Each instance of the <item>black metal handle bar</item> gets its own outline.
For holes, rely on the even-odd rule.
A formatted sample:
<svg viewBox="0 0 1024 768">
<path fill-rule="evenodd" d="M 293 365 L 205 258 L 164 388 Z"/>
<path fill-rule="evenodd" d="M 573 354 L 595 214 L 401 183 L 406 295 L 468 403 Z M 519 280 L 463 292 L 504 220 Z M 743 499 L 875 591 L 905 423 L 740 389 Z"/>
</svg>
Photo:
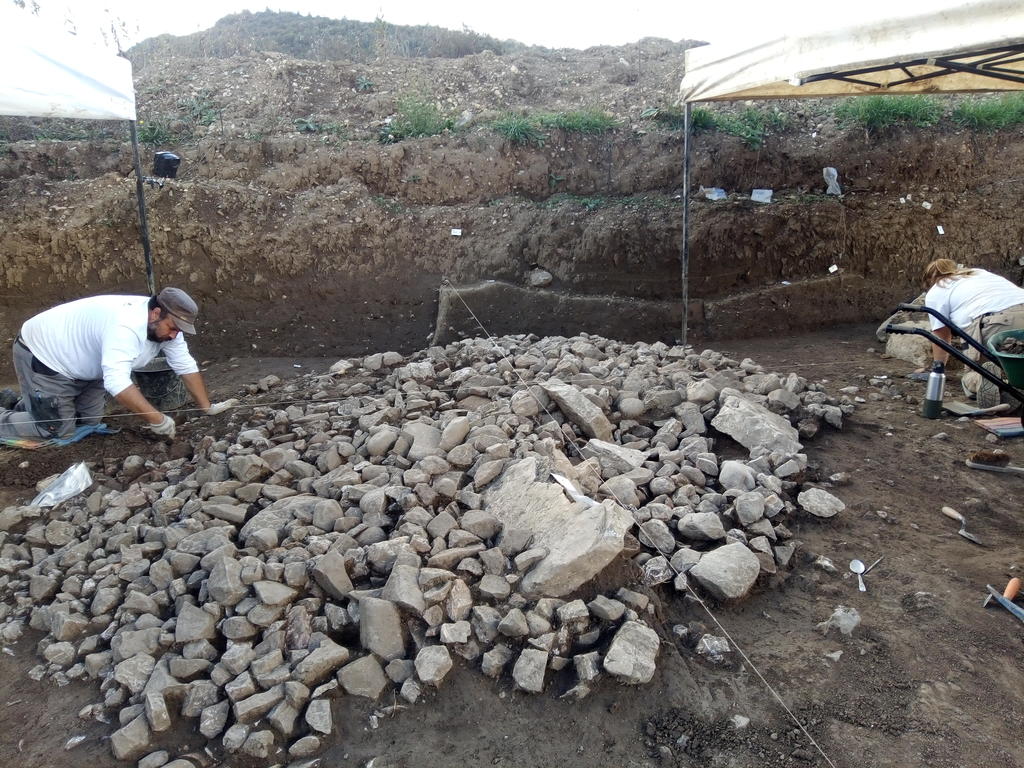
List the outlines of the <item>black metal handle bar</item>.
<svg viewBox="0 0 1024 768">
<path fill-rule="evenodd" d="M 982 345 L 949 319 L 934 309 L 921 305 L 901 303 L 897 307 L 896 311 L 917 312 L 924 312 L 929 314 L 938 319 L 954 333 L 961 338 L 987 359 L 998 364 L 998 360 L 993 356 L 991 352 Z M 939 344 L 938 339 L 932 342 L 942 346 L 948 351 L 950 349 L 943 344 Z"/>
<path fill-rule="evenodd" d="M 915 326 L 905 326 L 888 324 L 885 329 L 888 333 L 923 336 L 965 364 L 984 378 L 998 387 L 1000 391 L 1008 394 L 1024 404 L 1024 393 L 987 370 L 979 363 L 969 358 L 958 349 L 936 336 L 931 332 Z M 900 305 L 909 307 L 913 305 Z M 955 326 L 949 326 L 956 330 Z"/>
</svg>

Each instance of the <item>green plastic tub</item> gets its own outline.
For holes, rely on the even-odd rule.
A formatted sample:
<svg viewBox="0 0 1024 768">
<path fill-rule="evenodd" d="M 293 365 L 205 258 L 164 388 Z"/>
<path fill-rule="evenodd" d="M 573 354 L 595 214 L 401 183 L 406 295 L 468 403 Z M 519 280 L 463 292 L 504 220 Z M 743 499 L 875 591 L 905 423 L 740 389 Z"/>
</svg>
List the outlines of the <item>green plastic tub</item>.
<svg viewBox="0 0 1024 768">
<path fill-rule="evenodd" d="M 1007 381 L 1014 387 L 1024 387 L 1024 354 L 1011 354 L 999 352 L 997 348 L 1005 339 L 1011 338 L 1024 340 L 1024 329 L 1016 329 L 998 332 L 987 341 L 989 349 L 1002 367 L 1005 373 Z"/>
</svg>

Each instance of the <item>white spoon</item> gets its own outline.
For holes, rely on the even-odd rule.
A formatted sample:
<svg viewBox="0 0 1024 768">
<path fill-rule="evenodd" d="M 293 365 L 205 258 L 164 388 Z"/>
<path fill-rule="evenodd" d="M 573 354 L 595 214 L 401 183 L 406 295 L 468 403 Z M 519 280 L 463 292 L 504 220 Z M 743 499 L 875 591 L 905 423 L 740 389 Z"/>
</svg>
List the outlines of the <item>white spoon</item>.
<svg viewBox="0 0 1024 768">
<path fill-rule="evenodd" d="M 857 574 L 859 591 L 866 592 L 866 587 L 862 577 L 862 575 L 866 570 L 865 564 L 858 559 L 855 559 L 850 562 L 849 567 L 853 573 Z"/>
</svg>

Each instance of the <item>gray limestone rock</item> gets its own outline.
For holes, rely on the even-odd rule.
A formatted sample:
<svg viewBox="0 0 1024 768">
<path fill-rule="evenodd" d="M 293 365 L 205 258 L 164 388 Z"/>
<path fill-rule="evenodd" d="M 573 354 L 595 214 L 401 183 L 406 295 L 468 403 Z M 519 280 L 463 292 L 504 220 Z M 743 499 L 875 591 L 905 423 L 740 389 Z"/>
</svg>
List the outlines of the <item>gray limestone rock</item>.
<svg viewBox="0 0 1024 768">
<path fill-rule="evenodd" d="M 333 728 L 331 705 L 329 699 L 314 699 L 307 707 L 305 714 L 305 720 L 310 729 L 314 731 L 325 735 L 330 734 Z"/>
<path fill-rule="evenodd" d="M 617 600 L 611 599 L 603 595 L 597 595 L 588 605 L 589 612 L 594 616 L 599 619 L 611 622 L 617 621 L 621 618 L 625 611 L 625 605 Z"/>
<path fill-rule="evenodd" d="M 318 559 L 312 570 L 313 578 L 329 596 L 337 600 L 344 599 L 352 591 L 353 586 L 345 565 L 344 557 L 336 550 L 331 550 Z"/>
<path fill-rule="evenodd" d="M 348 649 L 324 637 L 317 648 L 298 662 L 295 666 L 293 673 L 294 679 L 307 687 L 315 685 L 330 675 L 347 662 L 350 656 Z"/>
<path fill-rule="evenodd" d="M 539 693 L 543 691 L 545 679 L 545 673 L 548 665 L 549 653 L 538 649 L 528 648 L 522 651 L 514 666 L 512 674 L 515 685 L 521 690 L 532 693 Z"/>
<path fill-rule="evenodd" d="M 321 740 L 317 737 L 310 734 L 299 739 L 292 744 L 288 751 L 289 757 L 300 758 L 309 757 L 316 753 L 321 747 Z"/>
<path fill-rule="evenodd" d="M 637 536 L 641 543 L 656 550 L 661 553 L 671 555 L 675 548 L 677 541 L 666 523 L 661 520 L 652 519 L 640 524 Z"/>
<path fill-rule="evenodd" d="M 728 460 L 721 463 L 718 474 L 719 484 L 723 490 L 736 489 L 743 491 L 752 491 L 756 486 L 756 474 L 750 467 L 740 461 Z"/>
<path fill-rule="evenodd" d="M 269 756 L 272 747 L 274 743 L 274 735 L 270 730 L 262 729 L 250 733 L 240 748 L 241 752 L 254 758 L 263 759 Z"/>
<path fill-rule="evenodd" d="M 360 642 L 363 647 L 386 661 L 403 657 L 405 653 L 405 642 L 400 614 L 396 605 L 386 600 L 370 597 L 365 597 L 359 601 L 360 621 Z"/>
<path fill-rule="evenodd" d="M 646 453 L 630 448 L 626 448 L 611 442 L 595 439 L 591 439 L 583 446 L 582 455 L 586 458 L 596 458 L 601 468 L 603 476 L 607 478 L 617 474 L 627 473 L 641 466 L 646 459 Z"/>
<path fill-rule="evenodd" d="M 116 758 L 122 760 L 132 760 L 145 753 L 151 743 L 151 732 L 145 714 L 140 714 L 121 728 L 117 730 L 111 735 L 110 742 L 113 753 Z"/>
<path fill-rule="evenodd" d="M 726 531 L 718 515 L 713 512 L 693 512 L 682 515 L 677 524 L 677 530 L 682 538 L 691 541 L 717 541 L 725 539 Z"/>
<path fill-rule="evenodd" d="M 556 378 L 552 378 L 540 384 L 544 390 L 568 419 L 574 423 L 588 436 L 610 443 L 613 435 L 613 428 L 602 409 L 596 405 L 579 389 Z"/>
<path fill-rule="evenodd" d="M 760 571 L 758 558 L 743 544 L 738 542 L 725 545 L 704 554 L 695 566 L 687 573 L 718 600 L 736 600 L 745 596 L 754 584 Z"/>
<path fill-rule="evenodd" d="M 234 703 L 233 708 L 236 722 L 243 724 L 249 724 L 254 723 L 270 711 L 277 703 L 283 699 L 284 693 L 283 686 L 276 686 L 267 691 L 253 695 Z"/>
<path fill-rule="evenodd" d="M 207 588 L 211 598 L 222 605 L 229 606 L 235 605 L 243 599 L 248 592 L 247 587 L 241 582 L 241 565 L 232 558 L 222 558 L 214 565 L 207 582 Z"/>
<path fill-rule="evenodd" d="M 206 738 L 211 739 L 217 736 L 224 730 L 230 711 L 230 702 L 226 700 L 205 708 L 201 712 L 199 720 L 199 731 Z"/>
<path fill-rule="evenodd" d="M 211 614 L 196 606 L 189 603 L 184 603 L 179 612 L 175 629 L 175 642 L 182 644 L 204 639 L 212 639 L 216 637 L 216 618 Z"/>
<path fill-rule="evenodd" d="M 438 687 L 451 669 L 453 664 L 448 648 L 442 645 L 433 645 L 422 648 L 416 655 L 415 664 L 416 673 L 419 679 L 425 684 Z"/>
<path fill-rule="evenodd" d="M 367 655 L 355 660 L 341 668 L 338 673 L 338 681 L 348 694 L 366 697 L 376 701 L 388 685 L 388 681 L 378 660 L 372 655 Z"/>
<path fill-rule="evenodd" d="M 420 570 L 418 566 L 403 564 L 397 564 L 393 567 L 386 584 L 381 594 L 382 599 L 388 600 L 405 609 L 420 615 L 427 607 L 418 580 Z"/>
<path fill-rule="evenodd" d="M 515 654 L 507 645 L 499 644 L 482 655 L 481 670 L 486 676 L 496 679 L 501 676 L 508 663 L 514 658 Z"/>
<path fill-rule="evenodd" d="M 750 491 L 742 494 L 735 499 L 734 506 L 737 521 L 742 525 L 749 526 L 763 518 L 765 507 L 765 499 L 763 495 L 754 491 Z"/>
<path fill-rule="evenodd" d="M 845 509 L 845 504 L 838 498 L 826 491 L 818 488 L 811 488 L 801 492 L 797 498 L 797 502 L 801 507 L 814 516 L 824 518 L 832 517 Z"/>
<path fill-rule="evenodd" d="M 630 684 L 640 684 L 650 682 L 655 672 L 655 664 L 660 644 L 657 633 L 640 621 L 627 621 L 619 628 L 614 637 L 603 662 L 604 669 L 622 682 Z"/>
</svg>

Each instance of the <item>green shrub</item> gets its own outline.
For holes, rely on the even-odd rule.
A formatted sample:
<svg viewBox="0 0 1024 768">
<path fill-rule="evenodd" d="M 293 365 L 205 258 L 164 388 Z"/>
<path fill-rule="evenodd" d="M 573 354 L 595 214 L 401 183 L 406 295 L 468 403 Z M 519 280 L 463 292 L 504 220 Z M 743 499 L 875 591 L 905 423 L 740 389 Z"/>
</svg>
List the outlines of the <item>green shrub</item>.
<svg viewBox="0 0 1024 768">
<path fill-rule="evenodd" d="M 720 115 L 710 114 L 700 117 L 703 126 L 709 119 L 713 121 L 715 129 L 738 137 L 749 147 L 756 149 L 762 146 L 766 135 L 772 131 L 784 128 L 786 124 L 786 116 L 776 109 L 764 110 L 748 107 L 737 115 L 724 114 Z"/>
<path fill-rule="evenodd" d="M 713 130 L 717 128 L 717 122 L 714 113 L 705 108 L 696 108 L 691 111 L 691 122 L 694 132 L 709 131 Z M 680 113 L 680 121 L 682 120 L 682 113 Z M 682 128 L 682 121 L 680 125 Z"/>
<path fill-rule="evenodd" d="M 295 119 L 294 123 L 297 131 L 301 133 L 316 133 L 322 130 L 321 125 L 312 116 L 308 117 Z"/>
<path fill-rule="evenodd" d="M 149 120 L 139 120 L 138 123 L 137 133 L 140 143 L 153 146 L 168 144 L 172 138 L 172 133 L 169 126 L 169 122 L 166 118 L 159 117 Z"/>
<path fill-rule="evenodd" d="M 492 126 L 495 131 L 512 143 L 518 145 L 526 145 L 543 146 L 547 137 L 540 129 L 537 122 L 533 119 L 522 115 L 509 114 L 493 122 Z"/>
<path fill-rule="evenodd" d="M 567 112 L 542 114 L 538 116 L 538 121 L 541 126 L 547 128 L 559 129 L 564 131 L 585 134 L 598 134 L 607 132 L 615 128 L 616 122 L 612 116 L 598 110 L 584 110 Z"/>
<path fill-rule="evenodd" d="M 215 105 L 206 91 L 201 91 L 192 97 L 179 99 L 178 106 L 183 112 L 185 121 L 194 126 L 209 126 L 217 120 L 220 114 L 219 108 Z"/>
<path fill-rule="evenodd" d="M 942 112 L 941 104 L 934 98 L 929 96 L 890 96 L 874 95 L 849 99 L 836 109 L 836 117 L 843 125 L 860 127 L 870 131 L 900 125 L 923 127 L 934 125 L 940 119 Z"/>
<path fill-rule="evenodd" d="M 357 92 L 364 93 L 373 91 L 375 85 L 370 79 L 364 76 L 358 76 L 355 81 L 355 89 Z"/>
<path fill-rule="evenodd" d="M 984 130 L 994 130 L 1024 123 L 1024 94 L 1013 94 L 995 98 L 989 98 L 961 103 L 953 110 L 952 119 L 956 122 L 967 127 Z"/>
<path fill-rule="evenodd" d="M 322 122 L 316 119 L 312 116 L 297 119 L 293 120 L 296 130 L 302 133 L 310 133 L 331 135 L 339 137 L 343 137 L 347 134 L 344 126 L 336 122 Z"/>
<path fill-rule="evenodd" d="M 398 116 L 380 130 L 379 139 L 382 143 L 393 143 L 404 139 L 437 135 L 453 128 L 453 121 L 449 118 L 445 118 L 435 104 L 413 97 L 400 100 L 398 107 Z"/>
<path fill-rule="evenodd" d="M 682 111 L 666 107 L 649 107 L 642 110 L 640 114 L 640 119 L 645 120 L 651 120 L 662 124 L 671 129 L 680 129 L 684 127 L 684 116 Z"/>
</svg>

